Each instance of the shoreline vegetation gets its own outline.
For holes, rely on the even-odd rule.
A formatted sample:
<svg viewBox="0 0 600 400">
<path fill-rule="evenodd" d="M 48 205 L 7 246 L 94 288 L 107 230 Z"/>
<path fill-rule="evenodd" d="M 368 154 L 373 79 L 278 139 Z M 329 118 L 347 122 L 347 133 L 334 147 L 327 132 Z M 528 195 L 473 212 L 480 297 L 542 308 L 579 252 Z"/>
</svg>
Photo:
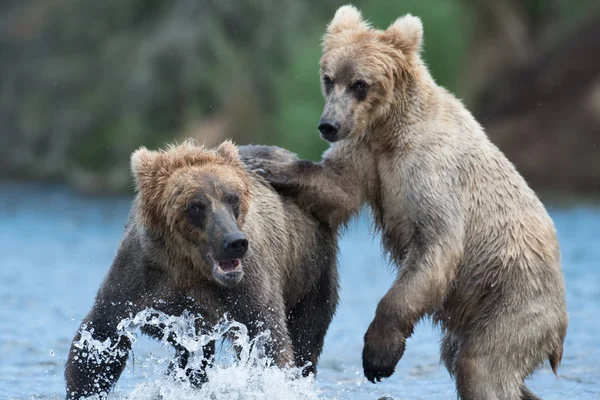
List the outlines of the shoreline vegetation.
<svg viewBox="0 0 600 400">
<path fill-rule="evenodd" d="M 258 143 L 282 146 L 308 159 L 317 160 L 328 145 L 318 137 L 316 126 L 323 106 L 318 79 L 319 44 L 327 22 L 343 1 L 281 0 L 198 2 L 186 0 L 109 0 L 99 3 L 93 0 L 5 0 L 0 6 L 0 137 L 0 180 L 60 183 L 84 194 L 131 193 L 132 186 L 129 168 L 130 153 L 140 146 L 155 148 L 191 137 L 211 147 L 230 137 L 238 144 Z M 592 1 L 534 0 L 439 0 L 434 7 L 419 0 L 359 0 L 353 2 L 378 26 L 388 26 L 396 16 L 409 12 L 421 17 L 425 27 L 425 58 L 437 82 L 462 98 L 495 142 L 537 192 L 570 204 L 572 198 L 597 198 L 600 194 L 600 55 L 596 38 L 600 36 L 600 3 Z"/>
</svg>

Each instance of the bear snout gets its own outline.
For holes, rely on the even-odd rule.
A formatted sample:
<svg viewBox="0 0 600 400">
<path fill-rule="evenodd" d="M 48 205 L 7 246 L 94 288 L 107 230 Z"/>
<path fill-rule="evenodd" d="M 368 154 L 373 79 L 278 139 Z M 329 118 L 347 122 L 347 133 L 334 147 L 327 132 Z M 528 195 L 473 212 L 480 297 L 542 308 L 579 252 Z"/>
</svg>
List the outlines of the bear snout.
<svg viewBox="0 0 600 400">
<path fill-rule="evenodd" d="M 242 232 L 235 232 L 224 235 L 223 240 L 223 254 L 224 258 L 231 259 L 235 259 L 242 258 L 246 253 L 248 249 L 248 241 L 245 236 Z"/>
<path fill-rule="evenodd" d="M 222 235 L 221 247 L 217 254 L 214 254 L 213 275 L 217 282 L 226 287 L 232 287 L 236 285 L 240 282 L 244 275 L 242 261 L 248 250 L 248 241 L 245 236 L 240 230 Z"/>
<path fill-rule="evenodd" d="M 330 142 L 335 142 L 337 139 L 337 135 L 340 127 L 340 123 L 334 120 L 322 118 L 319 123 L 318 128 L 323 138 L 324 139 Z"/>
</svg>

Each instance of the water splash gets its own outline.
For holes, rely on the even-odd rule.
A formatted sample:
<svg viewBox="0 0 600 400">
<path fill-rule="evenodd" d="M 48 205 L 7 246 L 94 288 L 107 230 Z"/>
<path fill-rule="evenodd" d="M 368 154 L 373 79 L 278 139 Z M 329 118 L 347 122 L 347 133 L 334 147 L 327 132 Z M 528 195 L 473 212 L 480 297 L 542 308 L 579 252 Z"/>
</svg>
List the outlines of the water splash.
<svg viewBox="0 0 600 400">
<path fill-rule="evenodd" d="M 198 334 L 195 330 L 202 318 L 186 311 L 180 316 L 171 316 L 150 308 L 123 320 L 118 325 L 119 339 L 124 336 L 130 340 L 134 349 L 142 327 L 162 327 L 164 334 L 160 344 L 170 349 L 171 345 L 167 339 L 172 340 L 190 352 L 190 356 L 185 371 L 174 364 L 172 371 L 167 375 L 165 366 L 175 361 L 175 357 L 136 359 L 134 363 L 144 371 L 144 382 L 138 383 L 129 391 L 117 390 L 110 396 L 114 399 L 161 399 L 165 400 L 192 399 L 236 399 L 243 400 L 274 399 L 306 400 L 319 398 L 319 392 L 313 377 L 302 377 L 300 368 L 292 368 L 282 369 L 275 366 L 274 361 L 265 355 L 265 345 L 270 338 L 270 332 L 266 330 L 251 338 L 245 325 L 225 316 L 210 330 Z M 94 363 L 107 354 L 124 355 L 117 346 L 118 340 L 109 340 L 101 341 L 93 339 L 93 328 L 82 327 L 80 340 L 74 343 L 78 348 L 85 349 L 85 356 Z M 213 366 L 207 370 L 208 382 L 196 389 L 190 386 L 187 370 L 199 368 L 204 359 L 202 348 L 212 341 L 216 341 L 218 350 Z"/>
</svg>

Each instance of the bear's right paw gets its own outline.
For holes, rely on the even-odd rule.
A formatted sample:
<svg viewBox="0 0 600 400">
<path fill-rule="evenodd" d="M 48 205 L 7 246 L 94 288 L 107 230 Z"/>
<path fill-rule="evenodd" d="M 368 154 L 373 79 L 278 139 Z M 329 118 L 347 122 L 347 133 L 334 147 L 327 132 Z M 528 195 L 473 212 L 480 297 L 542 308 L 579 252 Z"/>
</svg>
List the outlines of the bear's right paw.
<svg viewBox="0 0 600 400">
<path fill-rule="evenodd" d="M 293 183 L 293 176 L 287 172 L 288 163 L 262 159 L 241 159 L 246 165 L 247 169 L 263 177 L 273 188 L 279 192 L 286 192 L 291 190 L 295 187 Z"/>
<path fill-rule="evenodd" d="M 373 360 L 367 355 L 363 351 L 363 368 L 365 377 L 371 382 L 374 383 L 381 382 L 382 379 L 390 377 L 395 371 L 395 364 L 393 365 L 383 366 L 378 363 L 377 360 Z"/>
<path fill-rule="evenodd" d="M 373 321 L 370 326 L 365 335 L 364 342 L 365 343 L 362 356 L 364 375 L 372 383 L 380 382 L 384 378 L 390 377 L 395 371 L 395 367 L 404 354 L 405 348 L 405 338 L 396 330 L 388 327 L 384 324 L 377 323 L 377 321 Z"/>
</svg>

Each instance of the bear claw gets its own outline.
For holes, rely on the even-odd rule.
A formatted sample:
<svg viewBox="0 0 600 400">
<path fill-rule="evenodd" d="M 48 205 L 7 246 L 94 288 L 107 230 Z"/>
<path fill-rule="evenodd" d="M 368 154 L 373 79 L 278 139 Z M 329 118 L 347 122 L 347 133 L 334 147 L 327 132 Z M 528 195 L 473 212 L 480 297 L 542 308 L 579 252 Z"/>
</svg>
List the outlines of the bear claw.
<svg viewBox="0 0 600 400">
<path fill-rule="evenodd" d="M 395 368 L 375 368 L 367 366 L 363 363 L 364 375 L 368 380 L 374 384 L 380 382 L 384 379 L 389 377 L 395 372 Z"/>
</svg>

